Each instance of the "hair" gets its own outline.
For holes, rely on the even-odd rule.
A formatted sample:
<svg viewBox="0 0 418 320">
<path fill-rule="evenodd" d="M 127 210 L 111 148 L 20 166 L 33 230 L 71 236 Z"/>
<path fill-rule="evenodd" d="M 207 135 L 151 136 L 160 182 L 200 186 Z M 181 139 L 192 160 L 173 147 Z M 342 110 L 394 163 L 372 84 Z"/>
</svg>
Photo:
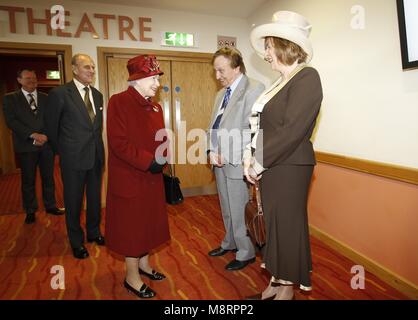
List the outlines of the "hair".
<svg viewBox="0 0 418 320">
<path fill-rule="evenodd" d="M 293 42 L 279 37 L 269 36 L 265 38 L 265 43 L 270 40 L 274 48 L 275 53 L 279 61 L 285 65 L 292 65 L 296 61 L 300 63 L 306 62 L 308 55 L 300 46 Z"/>
<path fill-rule="evenodd" d="M 74 66 L 77 66 L 78 61 L 80 57 L 86 57 L 90 59 L 92 59 L 89 56 L 85 54 L 78 53 L 74 55 L 71 60 L 71 64 Z"/>
<path fill-rule="evenodd" d="M 26 68 L 21 68 L 23 69 L 19 69 L 17 72 L 17 78 L 22 78 L 22 74 L 24 71 L 36 73 L 34 69 Z"/>
<path fill-rule="evenodd" d="M 136 83 L 137 85 L 137 80 L 128 80 L 128 86 L 133 87 L 135 87 Z"/>
<path fill-rule="evenodd" d="M 221 48 L 215 52 L 212 58 L 212 63 L 213 65 L 215 59 L 220 56 L 222 56 L 230 60 L 230 67 L 234 69 L 238 67 L 240 68 L 240 72 L 243 74 L 247 73 L 246 72 L 246 67 L 245 67 L 241 53 L 238 49 L 231 47 L 225 47 Z"/>
</svg>

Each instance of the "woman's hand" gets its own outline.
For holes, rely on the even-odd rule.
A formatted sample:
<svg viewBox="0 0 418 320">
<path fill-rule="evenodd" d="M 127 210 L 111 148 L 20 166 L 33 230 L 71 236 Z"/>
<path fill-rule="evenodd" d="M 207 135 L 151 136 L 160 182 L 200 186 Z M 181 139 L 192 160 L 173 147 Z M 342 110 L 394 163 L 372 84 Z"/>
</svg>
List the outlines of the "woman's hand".
<svg viewBox="0 0 418 320">
<path fill-rule="evenodd" d="M 257 181 L 261 179 L 262 175 L 258 175 L 252 166 L 251 166 L 247 168 L 244 167 L 244 174 L 247 180 L 252 184 L 253 184 Z"/>
<path fill-rule="evenodd" d="M 252 183 L 254 183 L 250 180 L 249 173 L 249 169 L 251 165 L 251 155 L 247 156 L 246 155 L 244 150 L 244 155 L 242 164 L 243 166 L 243 171 L 244 175 L 249 182 Z"/>
</svg>

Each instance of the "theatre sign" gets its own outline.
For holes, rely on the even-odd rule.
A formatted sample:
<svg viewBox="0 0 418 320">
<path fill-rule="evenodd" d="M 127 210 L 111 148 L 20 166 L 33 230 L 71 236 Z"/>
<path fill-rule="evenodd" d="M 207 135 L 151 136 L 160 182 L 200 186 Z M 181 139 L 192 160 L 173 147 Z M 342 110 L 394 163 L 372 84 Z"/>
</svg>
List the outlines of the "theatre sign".
<svg viewBox="0 0 418 320">
<path fill-rule="evenodd" d="M 34 8 L 29 8 L 13 6 L 0 6 L 0 11 L 6 11 L 8 16 L 9 28 L 10 33 L 18 33 L 17 26 L 21 29 L 23 19 L 27 20 L 27 30 L 19 30 L 19 33 L 36 34 L 40 31 L 49 36 L 54 36 L 72 38 L 78 38 L 84 33 L 89 33 L 93 39 L 109 39 L 109 27 L 113 30 L 117 29 L 119 40 L 127 40 L 149 42 L 154 40 L 145 33 L 153 31 L 150 24 L 153 20 L 149 17 L 139 17 L 133 18 L 128 16 L 100 13 L 82 13 L 81 16 L 72 16 L 70 11 L 65 10 L 63 6 L 56 5 L 46 9 L 41 13 L 38 11 L 35 16 Z M 37 27 L 35 33 L 35 26 L 42 26 L 41 28 Z"/>
</svg>

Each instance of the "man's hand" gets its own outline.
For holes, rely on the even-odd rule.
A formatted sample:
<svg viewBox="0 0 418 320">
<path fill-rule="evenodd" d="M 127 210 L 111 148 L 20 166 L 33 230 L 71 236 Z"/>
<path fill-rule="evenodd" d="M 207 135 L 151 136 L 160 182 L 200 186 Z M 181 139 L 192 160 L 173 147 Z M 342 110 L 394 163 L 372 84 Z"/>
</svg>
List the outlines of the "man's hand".
<svg viewBox="0 0 418 320">
<path fill-rule="evenodd" d="M 213 152 L 211 151 L 209 154 L 209 158 L 210 164 L 215 165 L 213 166 L 219 167 L 219 168 L 224 166 L 225 164 L 221 155 Z"/>
<path fill-rule="evenodd" d="M 34 133 L 30 136 L 33 140 L 34 138 L 34 145 L 37 146 L 41 146 L 45 144 L 48 140 L 47 136 L 43 134 L 38 133 Z"/>
</svg>

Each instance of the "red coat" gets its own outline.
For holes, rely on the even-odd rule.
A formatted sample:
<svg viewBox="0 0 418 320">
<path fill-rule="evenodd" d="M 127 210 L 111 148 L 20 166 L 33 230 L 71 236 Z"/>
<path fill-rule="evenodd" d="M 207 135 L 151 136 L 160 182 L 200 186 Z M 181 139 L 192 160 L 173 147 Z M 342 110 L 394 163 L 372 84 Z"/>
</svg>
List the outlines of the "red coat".
<svg viewBox="0 0 418 320">
<path fill-rule="evenodd" d="M 106 219 L 106 242 L 109 249 L 125 256 L 137 257 L 170 240 L 162 174 L 152 174 L 147 170 L 152 162 L 156 148 L 160 145 L 161 141 L 155 141 L 155 135 L 158 130 L 164 128 L 163 116 L 161 106 L 145 99 L 133 88 L 129 87 L 126 91 L 114 95 L 109 99 L 107 118 L 107 131 L 109 155 L 108 160 L 108 181 Z M 153 111 L 157 108 L 158 112 Z"/>
</svg>

